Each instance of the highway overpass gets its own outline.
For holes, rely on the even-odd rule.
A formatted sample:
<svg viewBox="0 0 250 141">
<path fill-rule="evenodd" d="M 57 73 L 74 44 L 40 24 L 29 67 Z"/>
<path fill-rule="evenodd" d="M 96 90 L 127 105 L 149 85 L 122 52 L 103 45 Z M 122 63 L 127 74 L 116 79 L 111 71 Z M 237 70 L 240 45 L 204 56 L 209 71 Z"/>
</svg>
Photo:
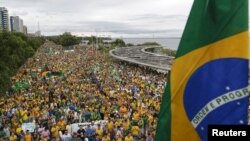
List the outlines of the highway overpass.
<svg viewBox="0 0 250 141">
<path fill-rule="evenodd" d="M 164 71 L 166 72 L 171 69 L 171 67 L 174 58 L 172 56 L 168 56 L 154 53 L 146 51 L 148 49 L 152 49 L 163 48 L 159 46 L 149 46 L 151 47 L 145 46 L 133 46 L 131 47 L 124 47 L 116 48 L 112 50 L 110 50 L 109 54 L 113 57 L 120 60 L 136 64 L 149 67 L 160 71 Z"/>
</svg>

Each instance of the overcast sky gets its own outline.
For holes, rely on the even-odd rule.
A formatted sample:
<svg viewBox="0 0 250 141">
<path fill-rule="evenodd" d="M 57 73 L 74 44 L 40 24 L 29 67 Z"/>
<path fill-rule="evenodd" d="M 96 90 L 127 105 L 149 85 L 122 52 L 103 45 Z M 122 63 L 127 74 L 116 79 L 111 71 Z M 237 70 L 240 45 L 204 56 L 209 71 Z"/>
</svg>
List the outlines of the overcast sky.
<svg viewBox="0 0 250 141">
<path fill-rule="evenodd" d="M 173 37 L 180 36 L 183 30 L 192 5 L 193 0 L 126 0 L 0 0 L 0 5 L 6 7 L 9 11 L 9 15 L 19 16 L 24 20 L 24 24 L 27 25 L 29 32 L 33 32 L 37 30 L 39 21 L 42 34 L 47 35 L 61 34 L 66 31 L 79 35 L 90 35 L 107 36 L 109 35 L 119 37 Z"/>
</svg>

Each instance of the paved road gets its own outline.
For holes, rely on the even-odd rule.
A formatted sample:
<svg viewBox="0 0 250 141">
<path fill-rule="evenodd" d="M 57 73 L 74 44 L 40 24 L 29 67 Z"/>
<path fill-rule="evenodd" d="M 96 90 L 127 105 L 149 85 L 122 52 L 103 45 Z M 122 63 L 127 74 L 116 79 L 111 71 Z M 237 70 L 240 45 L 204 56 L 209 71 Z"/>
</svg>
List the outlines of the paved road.
<svg viewBox="0 0 250 141">
<path fill-rule="evenodd" d="M 117 48 L 110 51 L 109 54 L 113 57 L 120 60 L 126 61 L 131 63 L 135 63 L 141 65 L 150 67 L 158 70 L 165 71 L 170 70 L 173 61 L 173 57 L 152 53 L 145 51 L 145 49 L 152 48 L 162 48 L 158 46 L 152 47 L 139 46 L 134 46 L 132 47 L 127 47 Z"/>
</svg>

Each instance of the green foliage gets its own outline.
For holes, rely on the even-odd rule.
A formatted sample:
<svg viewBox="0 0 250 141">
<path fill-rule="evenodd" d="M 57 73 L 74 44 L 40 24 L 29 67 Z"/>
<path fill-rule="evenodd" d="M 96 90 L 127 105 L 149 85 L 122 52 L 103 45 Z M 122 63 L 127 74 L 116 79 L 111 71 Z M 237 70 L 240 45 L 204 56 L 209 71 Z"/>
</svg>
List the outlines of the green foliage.
<svg viewBox="0 0 250 141">
<path fill-rule="evenodd" d="M 107 43 L 106 45 L 105 40 L 111 40 L 111 38 L 107 38 L 103 37 L 96 38 L 96 36 L 92 36 L 90 37 L 86 37 L 83 39 L 88 40 L 89 40 L 89 44 L 88 42 L 89 45 L 93 44 L 97 44 L 98 42 L 98 50 L 104 52 L 108 52 L 110 50 L 114 49 L 116 47 L 125 47 L 126 45 L 126 43 L 121 39 L 117 39 L 112 42 L 110 42 L 111 45 L 107 47 Z"/>
<path fill-rule="evenodd" d="M 89 40 L 89 44 L 88 42 L 89 46 L 90 44 L 94 44 L 98 41 L 97 40 L 95 36 L 92 36 L 86 39 Z"/>
<path fill-rule="evenodd" d="M 126 44 L 127 48 L 128 47 L 136 46 L 134 44 L 130 43 Z"/>
<path fill-rule="evenodd" d="M 112 47 L 125 47 L 126 46 L 125 42 L 121 39 L 117 39 L 111 43 Z"/>
<path fill-rule="evenodd" d="M 144 43 L 136 45 L 138 46 L 159 46 L 160 44 L 156 42 L 146 42 Z"/>
<path fill-rule="evenodd" d="M 175 56 L 176 54 L 176 50 L 166 49 L 167 48 L 162 48 L 161 51 L 162 53 L 170 56 Z"/>
<path fill-rule="evenodd" d="M 11 87 L 11 83 L 10 78 L 11 77 L 16 74 L 16 73 L 19 68 L 27 59 L 27 58 L 32 57 L 37 49 L 44 41 L 45 40 L 39 37 L 33 38 L 29 38 L 23 34 L 22 33 L 18 33 L 2 32 L 4 33 L 0 33 L 0 95 L 4 94 L 6 90 L 7 90 Z"/>
<path fill-rule="evenodd" d="M 48 36 L 45 38 L 57 44 L 60 44 L 60 36 Z"/>
<path fill-rule="evenodd" d="M 82 40 L 82 38 L 81 37 L 77 37 L 72 35 L 69 33 L 65 33 L 59 36 L 53 36 L 45 37 L 49 40 L 52 41 L 57 44 L 59 44 L 65 47 L 73 46 L 74 45 L 79 44 Z"/>
<path fill-rule="evenodd" d="M 39 48 L 41 44 L 42 45 L 44 43 L 45 39 L 40 37 L 32 37 L 28 38 L 28 44 L 35 50 L 37 50 L 38 46 Z"/>
<path fill-rule="evenodd" d="M 107 48 L 101 45 L 102 46 L 99 46 L 98 50 L 101 52 L 108 52 L 109 50 L 109 48 Z"/>
<path fill-rule="evenodd" d="M 71 46 L 76 44 L 80 44 L 78 43 L 77 42 L 77 38 L 76 37 L 71 35 L 72 34 L 64 33 L 65 34 L 61 35 L 59 40 L 61 44 L 61 45 L 66 46 Z"/>
</svg>

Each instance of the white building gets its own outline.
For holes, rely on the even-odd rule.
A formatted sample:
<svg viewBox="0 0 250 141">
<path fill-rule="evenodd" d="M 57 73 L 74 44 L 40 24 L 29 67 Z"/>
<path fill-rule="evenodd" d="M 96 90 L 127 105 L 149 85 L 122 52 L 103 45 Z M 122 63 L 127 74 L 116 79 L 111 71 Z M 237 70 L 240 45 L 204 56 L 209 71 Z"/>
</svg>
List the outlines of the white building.
<svg viewBox="0 0 250 141">
<path fill-rule="evenodd" d="M 10 16 L 10 23 L 11 31 L 14 32 L 20 32 L 20 28 L 19 17 L 17 16 Z"/>
<path fill-rule="evenodd" d="M 38 37 L 42 36 L 41 35 L 41 31 L 39 30 L 35 32 L 35 36 Z"/>
<path fill-rule="evenodd" d="M 9 23 L 8 10 L 4 7 L 0 7 L 0 32 L 4 30 L 5 31 L 9 31 Z"/>
<path fill-rule="evenodd" d="M 14 32 L 19 32 L 24 33 L 24 30 L 23 21 L 20 17 L 19 19 L 19 16 L 12 16 L 10 17 L 10 21 L 11 31 Z"/>
<path fill-rule="evenodd" d="M 23 21 L 20 17 L 19 19 L 19 27 L 20 31 L 18 31 L 23 33 Z"/>
</svg>

